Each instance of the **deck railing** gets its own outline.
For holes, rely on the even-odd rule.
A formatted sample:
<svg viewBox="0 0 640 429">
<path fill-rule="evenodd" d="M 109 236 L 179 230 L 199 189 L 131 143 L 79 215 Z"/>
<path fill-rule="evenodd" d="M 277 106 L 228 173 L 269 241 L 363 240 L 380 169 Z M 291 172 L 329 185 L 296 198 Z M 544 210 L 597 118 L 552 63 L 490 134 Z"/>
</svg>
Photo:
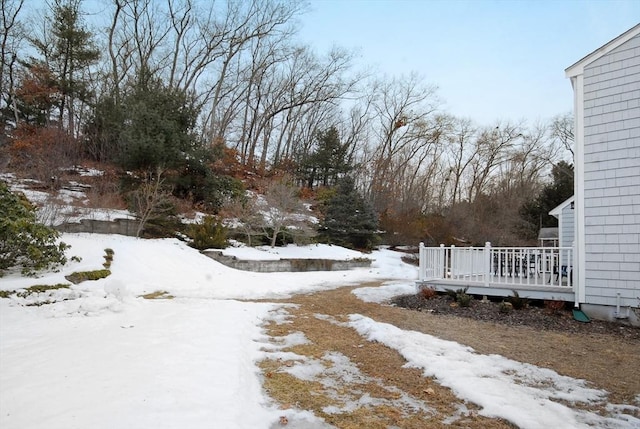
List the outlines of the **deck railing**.
<svg viewBox="0 0 640 429">
<path fill-rule="evenodd" d="M 419 277 L 420 281 L 437 280 L 455 280 L 481 284 L 488 286 L 492 283 L 523 285 L 548 286 L 565 286 L 569 288 L 573 287 L 573 249 L 569 247 L 492 247 L 489 242 L 483 247 L 458 247 L 454 246 L 426 247 L 421 243 L 419 254 Z"/>
</svg>

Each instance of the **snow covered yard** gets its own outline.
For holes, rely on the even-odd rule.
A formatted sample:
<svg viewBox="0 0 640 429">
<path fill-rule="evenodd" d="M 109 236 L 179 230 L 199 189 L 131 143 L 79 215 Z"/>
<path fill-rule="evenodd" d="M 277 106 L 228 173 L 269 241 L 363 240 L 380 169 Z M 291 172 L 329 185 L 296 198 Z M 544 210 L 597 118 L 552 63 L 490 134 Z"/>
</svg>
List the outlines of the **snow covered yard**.
<svg viewBox="0 0 640 429">
<path fill-rule="evenodd" d="M 285 311 L 287 304 L 243 301 L 281 298 L 376 280 L 391 280 L 387 287 L 355 289 L 356 297 L 369 302 L 379 302 L 393 295 L 411 293 L 418 269 L 401 262 L 399 253 L 383 250 L 367 255 L 331 246 L 290 247 L 282 249 L 228 249 L 239 257 L 262 258 L 265 252 L 277 252 L 279 257 L 344 258 L 368 257 L 374 260 L 371 268 L 337 272 L 277 273 L 250 273 L 230 269 L 204 256 L 176 239 L 144 240 L 115 235 L 65 234 L 62 239 L 72 246 L 68 254 L 81 256 L 83 260 L 69 263 L 60 273 L 47 273 L 38 279 L 24 278 L 14 274 L 0 279 L 0 290 L 23 289 L 32 285 L 67 283 L 63 276 L 72 272 L 102 268 L 104 248 L 114 249 L 111 277 L 23 297 L 12 294 L 9 299 L 0 299 L 0 426 L 4 428 L 176 428 L 280 428 L 282 416 L 287 419 L 289 428 L 321 428 L 330 426 L 305 410 L 281 409 L 263 391 L 257 361 L 281 353 L 287 342 L 306 340 L 302 338 L 288 338 L 283 344 L 265 335 L 264 324 L 270 320 L 287 323 Z M 640 428 L 640 421 L 628 414 L 634 410 L 611 406 L 607 418 L 571 408 L 568 404 L 606 401 L 607 393 L 549 370 L 511 361 L 496 355 L 480 355 L 467 347 L 423 334 L 405 331 L 356 314 L 350 316 L 350 327 L 369 340 L 378 341 L 398 350 L 409 363 L 453 390 L 460 398 L 478 403 L 486 415 L 506 418 L 523 428 L 566 427 Z M 300 377 L 321 377 L 323 372 L 317 363 L 301 359 L 295 370 Z M 332 355 L 334 372 L 356 371 L 351 364 L 341 356 Z M 161 291 L 174 298 L 147 300 L 139 296 Z M 45 305 L 27 305 L 45 301 L 53 302 Z"/>
</svg>

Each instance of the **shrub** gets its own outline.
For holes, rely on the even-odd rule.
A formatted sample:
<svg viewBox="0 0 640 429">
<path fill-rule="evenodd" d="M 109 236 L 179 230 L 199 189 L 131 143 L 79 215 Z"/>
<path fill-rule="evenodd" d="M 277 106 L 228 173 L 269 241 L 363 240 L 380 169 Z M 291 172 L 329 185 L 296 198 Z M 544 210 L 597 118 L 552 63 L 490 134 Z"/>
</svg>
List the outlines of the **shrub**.
<svg viewBox="0 0 640 429">
<path fill-rule="evenodd" d="M 456 300 L 456 297 L 459 292 L 463 290 L 461 289 L 460 289 L 457 291 L 455 291 L 451 289 L 445 289 L 445 293 L 449 298 L 450 299 L 454 301 Z"/>
<path fill-rule="evenodd" d="M 188 230 L 188 234 L 192 241 L 191 246 L 197 249 L 202 250 L 209 248 L 213 248 L 222 249 L 228 246 L 227 237 L 227 229 L 218 218 L 211 216 L 206 216 L 201 223 L 192 225 Z"/>
<path fill-rule="evenodd" d="M 528 299 L 526 298 L 520 297 L 517 291 L 513 290 L 513 296 L 509 297 L 508 298 L 508 302 L 512 305 L 514 309 L 518 310 L 523 309 L 528 305 Z"/>
<path fill-rule="evenodd" d="M 34 208 L 25 197 L 12 193 L 4 182 L 0 181 L 0 240 L 0 278 L 9 269 L 15 267 L 21 267 L 22 274 L 28 276 L 34 276 L 38 271 L 65 264 L 67 260 L 64 253 L 70 246 L 62 242 L 55 244 L 60 234 L 53 229 L 37 222 Z"/>
<path fill-rule="evenodd" d="M 423 298 L 428 300 L 433 298 L 438 295 L 434 288 L 426 287 L 420 290 L 419 295 Z"/>
<path fill-rule="evenodd" d="M 468 287 L 467 288 L 454 290 L 450 289 L 445 289 L 446 294 L 451 300 L 456 301 L 458 300 L 458 296 L 463 295 L 461 294 L 466 294 Z"/>
<path fill-rule="evenodd" d="M 460 289 L 454 291 L 450 289 L 445 289 L 445 292 L 449 298 L 457 303 L 462 307 L 469 307 L 472 300 L 473 296 L 466 293 L 469 288 Z"/>
<path fill-rule="evenodd" d="M 114 251 L 112 249 L 108 248 L 106 249 L 105 250 L 105 256 L 104 254 L 105 263 L 103 263 L 103 267 L 106 269 L 109 269 L 113 260 Z"/>
<path fill-rule="evenodd" d="M 460 306 L 461 307 L 469 307 L 471 304 L 472 299 L 473 301 L 473 296 L 466 293 L 466 288 L 461 292 L 456 295 L 456 301 Z"/>
</svg>

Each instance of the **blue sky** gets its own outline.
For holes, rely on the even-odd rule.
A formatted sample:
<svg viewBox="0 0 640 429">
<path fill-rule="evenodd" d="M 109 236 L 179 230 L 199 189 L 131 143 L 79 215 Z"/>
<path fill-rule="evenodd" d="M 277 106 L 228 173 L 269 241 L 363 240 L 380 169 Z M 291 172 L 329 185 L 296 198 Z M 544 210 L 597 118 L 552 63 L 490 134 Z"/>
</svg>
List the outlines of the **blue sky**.
<svg viewBox="0 0 640 429">
<path fill-rule="evenodd" d="M 378 71 L 381 75 L 396 76 L 417 72 L 423 76 L 426 82 L 437 86 L 443 109 L 459 117 L 469 117 L 478 124 L 487 125 L 499 120 L 525 120 L 531 124 L 572 110 L 572 91 L 570 82 L 564 75 L 565 69 L 586 55 L 640 22 L 640 1 L 609 0 L 591 1 L 568 0 L 540 1 L 384 0 L 311 0 L 309 12 L 302 17 L 300 37 L 320 53 L 328 50 L 333 44 L 359 51 L 358 65 Z"/>
</svg>

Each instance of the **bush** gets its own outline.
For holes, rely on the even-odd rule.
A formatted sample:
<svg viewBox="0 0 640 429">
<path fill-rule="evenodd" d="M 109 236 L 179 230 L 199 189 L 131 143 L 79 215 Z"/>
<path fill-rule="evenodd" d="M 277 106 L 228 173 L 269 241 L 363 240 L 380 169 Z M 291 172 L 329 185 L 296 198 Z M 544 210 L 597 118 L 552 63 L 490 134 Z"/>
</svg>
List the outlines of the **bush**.
<svg viewBox="0 0 640 429">
<path fill-rule="evenodd" d="M 215 217 L 211 216 L 206 216 L 201 223 L 192 225 L 188 230 L 188 234 L 192 241 L 191 246 L 199 250 L 202 250 L 212 248 L 222 249 L 228 247 L 227 236 L 227 229 L 223 226 L 222 222 Z"/>
<path fill-rule="evenodd" d="M 473 296 L 466 293 L 469 288 L 460 289 L 454 291 L 450 289 L 445 289 L 445 292 L 449 298 L 456 302 L 461 307 L 469 307 L 473 298 Z"/>
<path fill-rule="evenodd" d="M 520 310 L 525 308 L 528 304 L 528 299 L 526 298 L 520 297 L 517 291 L 513 290 L 513 296 L 510 297 L 509 296 L 507 300 L 512 306 L 515 310 Z"/>
<path fill-rule="evenodd" d="M 455 290 L 449 289 L 445 289 L 445 293 L 451 300 L 456 301 L 457 295 L 461 293 L 466 293 L 467 288 L 463 289 L 459 289 L 454 291 Z"/>
<path fill-rule="evenodd" d="M 64 252 L 70 247 L 62 242 L 56 243 L 59 233 L 53 229 L 41 224 L 37 223 L 35 209 L 24 196 L 20 196 L 12 193 L 4 182 L 0 181 L 0 227 L 0 278 L 4 275 L 7 270 L 14 267 L 21 267 L 22 275 L 33 276 L 39 271 L 60 265 L 64 265 L 67 261 Z"/>
<path fill-rule="evenodd" d="M 462 292 L 457 294 L 456 297 L 456 301 L 460 306 L 461 307 L 469 307 L 471 304 L 472 299 L 473 301 L 473 296 L 466 293 L 466 289 Z"/>
<path fill-rule="evenodd" d="M 105 251 L 104 260 L 105 258 L 105 263 L 102 264 L 105 269 L 109 269 L 113 260 L 114 255 L 114 251 L 110 248 L 106 248 Z"/>
<path fill-rule="evenodd" d="M 437 297 L 437 293 L 435 289 L 429 287 L 425 287 L 425 288 L 420 289 L 419 295 L 423 298 L 428 300 L 429 299 L 433 299 L 436 295 Z"/>
</svg>

